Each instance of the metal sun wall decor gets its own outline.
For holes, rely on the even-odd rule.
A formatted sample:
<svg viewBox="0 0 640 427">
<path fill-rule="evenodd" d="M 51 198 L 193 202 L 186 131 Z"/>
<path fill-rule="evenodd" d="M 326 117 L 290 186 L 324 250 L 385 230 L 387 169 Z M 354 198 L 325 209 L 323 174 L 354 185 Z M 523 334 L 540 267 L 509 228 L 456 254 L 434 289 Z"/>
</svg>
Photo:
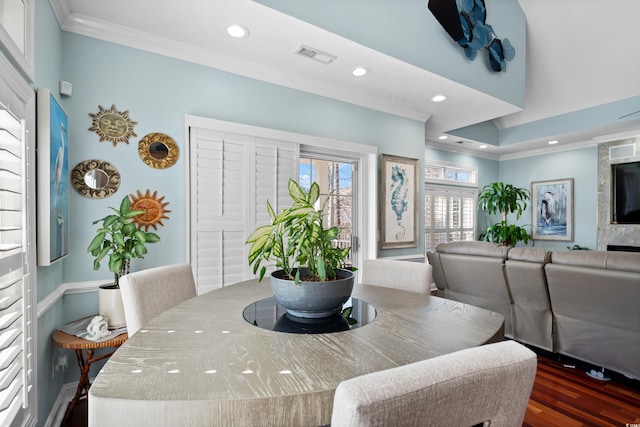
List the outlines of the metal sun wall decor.
<svg viewBox="0 0 640 427">
<path fill-rule="evenodd" d="M 428 0 L 428 8 L 452 39 L 460 45 L 464 50 L 466 57 L 471 60 L 475 59 L 479 51 L 486 48 L 490 67 L 495 72 L 506 71 L 506 62 L 515 59 L 515 49 L 507 38 L 499 39 L 492 26 L 486 23 L 486 8 L 484 0 Z"/>
<path fill-rule="evenodd" d="M 132 222 L 136 224 L 139 229 L 145 228 L 147 232 L 150 226 L 157 230 L 157 225 L 165 226 L 162 222 L 163 219 L 170 219 L 165 214 L 172 211 L 165 209 L 169 202 L 163 202 L 164 196 L 157 198 L 157 191 L 154 191 L 151 195 L 149 188 L 144 195 L 138 190 L 137 193 L 137 197 L 132 194 L 130 196 L 132 200 L 131 207 L 132 210 L 140 210 L 145 212 L 144 214 L 138 215 L 133 218 Z"/>
<path fill-rule="evenodd" d="M 131 121 L 128 115 L 128 111 L 121 112 L 117 110 L 115 105 L 111 105 L 111 109 L 107 110 L 99 105 L 99 112 L 95 114 L 89 113 L 89 115 L 92 119 L 92 126 L 88 129 L 97 133 L 100 137 L 100 142 L 105 141 L 110 141 L 114 147 L 120 142 L 129 143 L 129 138 L 137 135 L 133 130 L 134 125 L 138 122 Z"/>
</svg>

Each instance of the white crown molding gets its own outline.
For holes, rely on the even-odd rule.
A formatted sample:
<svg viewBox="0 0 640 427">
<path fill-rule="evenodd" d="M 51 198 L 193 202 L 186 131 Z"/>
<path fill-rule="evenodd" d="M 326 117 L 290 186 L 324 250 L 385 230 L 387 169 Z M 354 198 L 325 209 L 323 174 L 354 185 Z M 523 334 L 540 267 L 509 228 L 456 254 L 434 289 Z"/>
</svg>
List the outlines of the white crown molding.
<svg viewBox="0 0 640 427">
<path fill-rule="evenodd" d="M 68 0 L 49 0 L 52 10 L 60 27 L 63 28 L 64 24 L 69 16 L 71 15 L 71 9 Z"/>
<path fill-rule="evenodd" d="M 66 283 L 59 286 L 42 300 L 38 302 L 37 311 L 37 315 L 38 319 L 60 300 L 64 295 L 91 292 L 96 292 L 100 285 L 105 284 L 105 280 L 100 281 L 82 282 Z"/>
<path fill-rule="evenodd" d="M 425 147 L 427 147 L 439 150 L 453 152 L 461 154 L 467 154 L 475 157 L 482 158 L 490 160 L 500 160 L 499 155 L 491 153 L 487 151 L 479 151 L 466 148 L 463 144 L 453 143 L 442 143 L 426 140 L 425 143 Z"/>
<path fill-rule="evenodd" d="M 495 154 L 468 149 L 462 146 L 439 143 L 431 141 L 425 141 L 425 146 L 439 150 L 471 155 L 471 156 L 493 160 L 501 161 L 506 160 L 511 160 L 550 154 L 581 149 L 596 146 L 603 141 L 591 140 L 569 144 L 553 146 L 529 150 L 525 150 L 520 152 L 507 154 Z"/>
<path fill-rule="evenodd" d="M 586 141 L 570 144 L 551 146 L 543 148 L 525 151 L 516 153 L 501 155 L 499 158 L 500 161 L 505 160 L 511 160 L 515 159 L 545 155 L 562 152 L 576 150 L 595 146 L 599 145 L 598 141 L 592 140 L 590 141 Z"/>
<path fill-rule="evenodd" d="M 367 108 L 422 122 L 426 122 L 431 116 L 395 105 L 390 105 L 353 93 L 347 93 L 330 85 L 316 82 L 312 85 L 308 84 L 303 76 L 291 74 L 256 63 L 217 53 L 133 29 L 71 12 L 67 0 L 50 0 L 56 16 L 62 30 L 97 39 L 209 67 L 250 78 L 357 105 Z"/>
</svg>

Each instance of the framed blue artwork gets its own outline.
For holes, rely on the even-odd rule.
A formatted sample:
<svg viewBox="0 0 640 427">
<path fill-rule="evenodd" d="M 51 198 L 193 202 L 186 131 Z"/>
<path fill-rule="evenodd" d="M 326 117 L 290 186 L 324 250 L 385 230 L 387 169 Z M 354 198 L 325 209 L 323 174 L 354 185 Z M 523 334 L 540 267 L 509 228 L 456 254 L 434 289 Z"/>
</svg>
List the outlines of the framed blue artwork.
<svg viewBox="0 0 640 427">
<path fill-rule="evenodd" d="M 380 249 L 418 247 L 417 224 L 418 173 L 417 172 L 418 160 L 414 159 L 382 154 L 381 159 L 381 211 L 380 216 L 381 220 Z"/>
<path fill-rule="evenodd" d="M 38 265 L 43 266 L 50 265 L 68 255 L 68 239 L 69 212 L 68 201 L 69 196 L 68 137 L 69 133 L 68 116 L 57 100 L 48 89 L 37 89 L 37 191 L 37 251 Z"/>
<path fill-rule="evenodd" d="M 532 236 L 534 240 L 544 240 L 573 241 L 573 178 L 562 179 L 532 182 L 531 196 L 533 221 Z"/>
</svg>

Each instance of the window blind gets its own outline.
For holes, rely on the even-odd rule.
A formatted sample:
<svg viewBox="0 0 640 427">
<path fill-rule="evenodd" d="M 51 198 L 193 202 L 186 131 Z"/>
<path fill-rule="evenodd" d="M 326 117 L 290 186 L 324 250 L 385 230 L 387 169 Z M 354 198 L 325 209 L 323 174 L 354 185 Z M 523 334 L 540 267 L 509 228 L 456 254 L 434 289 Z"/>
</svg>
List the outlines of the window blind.
<svg viewBox="0 0 640 427">
<path fill-rule="evenodd" d="M 0 109 L 0 425 L 10 425 L 23 406 L 28 402 L 27 396 L 32 380 L 33 326 L 29 320 L 32 307 L 27 303 L 32 299 L 26 298 L 27 290 L 25 285 L 27 228 L 26 224 L 26 181 L 25 172 L 26 168 L 25 155 L 26 150 L 24 124 L 5 110 Z"/>
<path fill-rule="evenodd" d="M 475 240 L 476 208 L 477 193 L 475 189 L 443 186 L 426 186 L 425 191 L 425 252 L 434 251 L 437 244 L 458 241 Z"/>
<path fill-rule="evenodd" d="M 287 187 L 288 179 L 297 175 L 298 145 L 294 143 L 193 127 L 190 131 L 190 147 L 192 154 L 192 172 L 191 206 L 195 207 L 196 212 L 192 214 L 191 263 L 195 265 L 195 275 L 199 293 L 208 291 L 255 277 L 247 261 L 248 248 L 245 244 L 246 239 L 257 226 L 270 222 L 266 208 L 266 200 L 270 201 L 277 213 L 284 203 L 290 203 Z"/>
</svg>

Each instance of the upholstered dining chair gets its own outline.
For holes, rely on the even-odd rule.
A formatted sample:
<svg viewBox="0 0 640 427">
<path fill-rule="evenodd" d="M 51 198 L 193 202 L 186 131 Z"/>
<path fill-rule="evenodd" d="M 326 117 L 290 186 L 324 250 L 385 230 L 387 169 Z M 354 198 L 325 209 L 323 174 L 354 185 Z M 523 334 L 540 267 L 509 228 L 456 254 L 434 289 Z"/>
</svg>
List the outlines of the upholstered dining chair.
<svg viewBox="0 0 640 427">
<path fill-rule="evenodd" d="M 426 263 L 396 260 L 375 259 L 363 260 L 361 282 L 365 284 L 392 288 L 410 291 L 424 294 L 430 291 L 432 281 L 432 266 Z"/>
<path fill-rule="evenodd" d="M 364 375 L 347 380 L 339 384 L 335 392 L 331 422 L 332 427 L 355 427 L 392 426 L 399 427 L 422 426 L 451 427 L 484 425 L 512 427 L 522 425 L 535 377 L 537 362 L 535 353 L 515 341 L 504 341 L 499 343 L 483 345 L 414 363 Z"/>
<path fill-rule="evenodd" d="M 193 275 L 190 264 L 177 264 L 148 269 L 128 274 L 120 278 L 120 287 L 128 333 L 130 337 L 150 320 L 172 307 L 180 303 L 196 296 L 196 289 Z"/>
</svg>

